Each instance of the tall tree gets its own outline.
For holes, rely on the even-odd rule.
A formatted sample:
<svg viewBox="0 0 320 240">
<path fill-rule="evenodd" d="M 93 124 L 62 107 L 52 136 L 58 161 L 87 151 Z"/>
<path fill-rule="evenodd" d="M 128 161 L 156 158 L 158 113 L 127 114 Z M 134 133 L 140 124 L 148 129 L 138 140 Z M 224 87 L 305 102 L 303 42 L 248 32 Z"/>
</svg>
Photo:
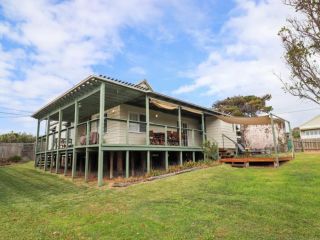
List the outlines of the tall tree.
<svg viewBox="0 0 320 240">
<path fill-rule="evenodd" d="M 284 26 L 279 32 L 285 51 L 285 60 L 290 70 L 291 74 L 288 80 L 281 79 L 284 85 L 285 90 L 293 95 L 301 98 L 308 99 L 320 105 L 320 25 L 320 0 L 284 0 L 284 4 L 288 5 L 294 8 L 298 17 L 287 19 L 287 26 Z"/>
<path fill-rule="evenodd" d="M 260 97 L 252 95 L 244 96 L 239 96 L 229 97 L 223 100 L 218 101 L 214 103 L 212 107 L 216 110 L 221 112 L 235 116 L 243 116 L 252 117 L 256 116 L 261 113 L 268 113 L 273 110 L 271 106 L 266 106 L 266 102 L 270 100 L 271 98 L 271 94 L 267 94 L 261 97 Z"/>
</svg>

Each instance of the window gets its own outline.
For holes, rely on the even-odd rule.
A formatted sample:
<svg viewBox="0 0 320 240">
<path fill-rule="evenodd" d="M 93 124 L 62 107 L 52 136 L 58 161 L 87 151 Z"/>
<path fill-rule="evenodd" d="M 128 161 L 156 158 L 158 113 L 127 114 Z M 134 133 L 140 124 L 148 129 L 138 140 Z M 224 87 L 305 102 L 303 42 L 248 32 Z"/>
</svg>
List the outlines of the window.
<svg viewBox="0 0 320 240">
<path fill-rule="evenodd" d="M 143 114 L 133 113 L 129 113 L 129 121 L 130 119 L 129 126 L 129 132 L 146 132 L 146 123 L 145 125 L 146 120 L 146 116 Z M 131 122 L 132 121 L 134 122 Z"/>
</svg>

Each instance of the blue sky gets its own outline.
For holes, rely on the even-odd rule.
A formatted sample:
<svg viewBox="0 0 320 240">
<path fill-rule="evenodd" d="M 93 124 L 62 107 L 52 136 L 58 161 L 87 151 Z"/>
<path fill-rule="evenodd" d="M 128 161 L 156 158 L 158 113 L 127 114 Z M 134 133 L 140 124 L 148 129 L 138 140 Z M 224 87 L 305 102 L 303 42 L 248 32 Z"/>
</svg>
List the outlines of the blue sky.
<svg viewBox="0 0 320 240">
<path fill-rule="evenodd" d="M 0 113 L 0 133 L 12 130 L 31 132 L 35 132 L 35 121 L 28 117 L 21 117 L 34 111 L 90 74 L 102 74 L 134 83 L 146 78 L 156 91 L 209 107 L 214 101 L 230 96 L 242 94 L 250 94 L 263 95 L 270 92 L 273 96 L 272 103 L 276 113 L 292 121 L 295 126 L 319 113 L 319 110 L 300 112 L 292 112 L 297 110 L 318 108 L 314 104 L 300 100 L 284 93 L 276 75 L 288 77 L 288 71 L 282 60 L 283 50 L 277 32 L 285 23 L 286 18 L 294 13 L 278 0 L 263 0 L 259 1 L 247 0 L 222 1 L 218 0 L 165 0 L 161 1 L 145 0 L 115 1 L 103 0 L 91 1 L 55 1 L 43 0 L 35 1 L 1 0 L 0 5 L 0 112 L 9 112 L 13 114 Z"/>
</svg>

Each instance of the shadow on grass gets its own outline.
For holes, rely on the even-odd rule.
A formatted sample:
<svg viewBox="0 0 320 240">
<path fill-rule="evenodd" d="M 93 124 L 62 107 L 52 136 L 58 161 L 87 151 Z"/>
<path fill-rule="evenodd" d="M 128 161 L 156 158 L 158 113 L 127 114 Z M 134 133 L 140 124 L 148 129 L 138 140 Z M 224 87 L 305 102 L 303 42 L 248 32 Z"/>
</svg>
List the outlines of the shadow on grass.
<svg viewBox="0 0 320 240">
<path fill-rule="evenodd" d="M 26 163 L 28 164 L 24 164 L 7 167 L 0 167 L 0 202 L 7 203 L 17 203 L 29 201 L 40 201 L 46 199 L 51 196 L 53 197 L 65 194 L 75 193 L 79 192 L 80 188 L 70 183 L 57 178 L 57 176 L 41 172 L 32 168 L 30 164 Z"/>
</svg>

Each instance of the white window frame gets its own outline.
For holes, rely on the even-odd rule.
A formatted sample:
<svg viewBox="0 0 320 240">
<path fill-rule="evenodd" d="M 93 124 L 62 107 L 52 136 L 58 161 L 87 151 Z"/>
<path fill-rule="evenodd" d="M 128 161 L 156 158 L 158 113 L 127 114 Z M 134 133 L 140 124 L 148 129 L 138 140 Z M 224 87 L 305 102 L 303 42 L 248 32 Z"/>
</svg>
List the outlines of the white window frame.
<svg viewBox="0 0 320 240">
<path fill-rule="evenodd" d="M 128 132 L 131 133 L 146 133 L 141 131 L 140 126 L 142 124 L 138 123 L 131 123 L 130 120 L 131 120 L 130 116 L 131 115 L 133 114 L 137 116 L 137 120 L 133 120 L 131 121 L 135 121 L 140 122 L 141 116 L 141 115 L 145 116 L 145 114 L 136 112 L 128 112 L 129 126 Z M 131 126 L 136 126 L 137 129 L 131 129 Z"/>
</svg>

